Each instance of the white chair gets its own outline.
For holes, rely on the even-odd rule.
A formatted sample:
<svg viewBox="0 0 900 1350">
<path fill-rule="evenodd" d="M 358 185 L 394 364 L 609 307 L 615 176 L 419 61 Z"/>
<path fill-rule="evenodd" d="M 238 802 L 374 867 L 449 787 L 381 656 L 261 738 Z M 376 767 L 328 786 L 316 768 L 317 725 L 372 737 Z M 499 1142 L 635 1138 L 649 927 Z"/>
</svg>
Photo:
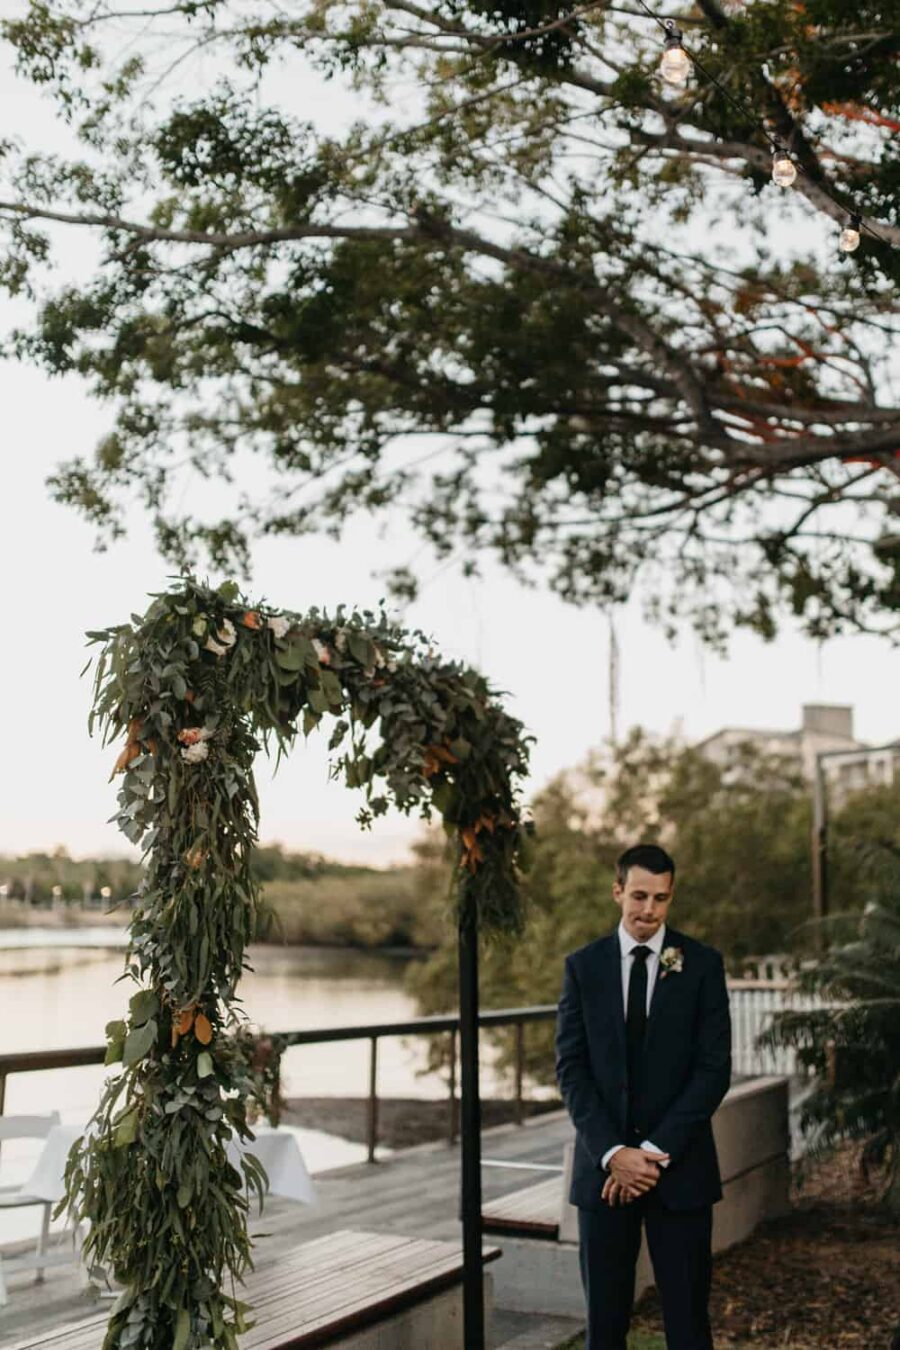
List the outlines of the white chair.
<svg viewBox="0 0 900 1350">
<path fill-rule="evenodd" d="M 8 1301 L 4 1274 L 24 1269 L 36 1269 L 36 1281 L 43 1280 L 45 1267 L 68 1258 L 60 1254 L 49 1254 L 47 1250 L 53 1203 L 38 1196 L 31 1195 L 21 1186 L 0 1186 L 0 1210 L 39 1205 L 43 1207 L 42 1225 L 35 1250 L 5 1259 L 0 1255 L 0 1307 Z M 59 1124 L 59 1113 L 43 1116 L 0 1116 L 0 1142 L 14 1139 L 35 1138 L 46 1138 L 52 1128 Z"/>
</svg>

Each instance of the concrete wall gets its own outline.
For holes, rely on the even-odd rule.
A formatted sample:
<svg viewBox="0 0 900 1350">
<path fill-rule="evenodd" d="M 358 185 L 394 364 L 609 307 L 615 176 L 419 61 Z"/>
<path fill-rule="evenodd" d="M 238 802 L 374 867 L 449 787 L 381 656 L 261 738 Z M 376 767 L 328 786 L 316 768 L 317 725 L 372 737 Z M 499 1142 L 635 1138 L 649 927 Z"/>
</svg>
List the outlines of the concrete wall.
<svg viewBox="0 0 900 1350">
<path fill-rule="evenodd" d="M 731 1089 L 712 1121 L 723 1182 L 723 1200 L 714 1207 L 713 1250 L 718 1251 L 746 1238 L 761 1220 L 784 1213 L 788 1208 L 789 1174 L 788 1081 L 783 1078 L 768 1077 L 750 1080 Z M 578 1261 L 577 1210 L 567 1203 L 573 1145 L 566 1148 L 561 1199 L 560 1241 L 555 1243 L 532 1239 L 503 1238 L 503 1258 L 493 1266 L 496 1302 L 499 1307 L 577 1317 L 583 1316 L 583 1302 Z M 654 1281 L 644 1239 L 637 1269 L 636 1298 Z"/>
<path fill-rule="evenodd" d="M 463 1294 L 461 1285 L 450 1289 L 391 1317 L 378 1324 L 335 1342 L 335 1350 L 465 1350 L 463 1336 Z M 492 1275 L 485 1270 L 484 1278 L 485 1300 L 485 1339 L 488 1350 L 494 1345 L 492 1325 L 493 1297 Z"/>
</svg>

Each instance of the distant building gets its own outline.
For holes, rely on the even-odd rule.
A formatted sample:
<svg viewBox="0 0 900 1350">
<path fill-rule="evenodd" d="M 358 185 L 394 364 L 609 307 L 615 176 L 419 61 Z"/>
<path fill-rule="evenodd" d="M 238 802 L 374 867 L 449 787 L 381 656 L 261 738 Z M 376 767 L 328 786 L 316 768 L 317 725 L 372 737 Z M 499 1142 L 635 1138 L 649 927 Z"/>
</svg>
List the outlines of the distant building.
<svg viewBox="0 0 900 1350">
<path fill-rule="evenodd" d="M 728 764 L 737 745 L 751 743 L 767 754 L 780 756 L 795 762 L 809 781 L 815 776 L 816 756 L 824 752 L 845 751 L 839 758 L 824 761 L 826 776 L 837 792 L 839 798 L 869 786 L 888 785 L 900 780 L 900 741 L 895 741 L 886 748 L 874 749 L 854 737 L 853 708 L 845 705 L 808 704 L 802 707 L 802 725 L 797 730 L 772 730 L 734 727 L 724 728 L 699 743 L 696 748 L 715 763 Z"/>
</svg>

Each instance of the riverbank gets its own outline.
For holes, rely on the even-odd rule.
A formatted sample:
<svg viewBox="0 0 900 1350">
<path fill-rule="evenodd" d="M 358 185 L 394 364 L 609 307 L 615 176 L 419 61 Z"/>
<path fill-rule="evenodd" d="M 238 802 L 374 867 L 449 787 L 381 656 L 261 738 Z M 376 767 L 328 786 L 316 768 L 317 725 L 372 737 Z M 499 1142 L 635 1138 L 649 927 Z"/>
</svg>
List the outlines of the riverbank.
<svg viewBox="0 0 900 1350">
<path fill-rule="evenodd" d="M 60 945 L 59 935 L 71 935 L 73 946 L 90 946 L 92 938 L 96 938 L 98 946 L 122 947 L 127 941 L 127 930 L 131 917 L 130 910 L 105 911 L 58 908 L 27 907 L 14 903 L 0 904 L 0 948 L 4 946 L 3 933 L 19 935 L 34 934 L 34 945 L 39 945 L 43 934 L 54 947 Z M 371 945 L 361 940 L 331 941 L 314 941 L 301 937 L 289 938 L 273 930 L 252 945 L 258 949 L 308 950 L 325 954 L 366 955 L 408 961 L 425 960 L 434 949 L 403 944 L 383 944 Z M 19 947 L 23 944 L 17 940 L 7 945 Z"/>
<path fill-rule="evenodd" d="M 343 863 L 312 853 L 289 853 L 274 845 L 254 849 L 249 864 L 261 898 L 257 940 L 275 945 L 342 947 L 368 951 L 433 949 L 442 936 L 430 898 L 439 882 L 413 864 L 380 869 Z M 139 889 L 143 873 L 138 861 L 118 858 L 72 859 L 62 849 L 50 854 L 30 854 L 15 858 L 0 856 L 0 927 L 89 928 L 98 924 L 128 925 L 133 911 L 129 901 Z"/>
</svg>

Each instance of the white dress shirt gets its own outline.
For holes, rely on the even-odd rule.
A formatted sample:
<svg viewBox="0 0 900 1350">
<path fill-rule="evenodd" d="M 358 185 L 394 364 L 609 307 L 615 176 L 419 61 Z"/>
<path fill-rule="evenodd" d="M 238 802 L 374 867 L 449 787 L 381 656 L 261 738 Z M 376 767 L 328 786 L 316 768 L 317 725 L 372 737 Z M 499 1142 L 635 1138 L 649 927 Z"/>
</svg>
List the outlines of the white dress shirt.
<svg viewBox="0 0 900 1350">
<path fill-rule="evenodd" d="M 621 973 L 623 1006 L 624 1012 L 627 1017 L 629 983 L 634 962 L 632 953 L 637 946 L 645 946 L 649 952 L 646 962 L 647 974 L 647 1013 L 649 1013 L 653 992 L 659 969 L 660 955 L 664 946 L 666 929 L 664 923 L 646 943 L 640 943 L 628 933 L 623 923 L 620 919 L 617 936 L 621 954 Z M 610 1160 L 616 1152 L 626 1146 L 620 1144 L 612 1147 L 602 1157 L 601 1166 L 606 1169 Z M 661 1152 L 650 1140 L 643 1140 L 640 1146 L 642 1149 L 657 1153 Z"/>
<path fill-rule="evenodd" d="M 624 923 L 620 921 L 617 934 L 621 953 L 621 971 L 623 1006 L 626 1017 L 628 1005 L 628 991 L 631 972 L 634 963 L 632 954 L 635 948 L 640 945 L 645 946 L 650 951 L 646 961 L 647 977 L 647 1013 L 649 1013 L 653 992 L 659 968 L 660 955 L 664 945 L 666 929 L 664 923 L 646 943 L 640 943 L 627 932 Z"/>
</svg>

